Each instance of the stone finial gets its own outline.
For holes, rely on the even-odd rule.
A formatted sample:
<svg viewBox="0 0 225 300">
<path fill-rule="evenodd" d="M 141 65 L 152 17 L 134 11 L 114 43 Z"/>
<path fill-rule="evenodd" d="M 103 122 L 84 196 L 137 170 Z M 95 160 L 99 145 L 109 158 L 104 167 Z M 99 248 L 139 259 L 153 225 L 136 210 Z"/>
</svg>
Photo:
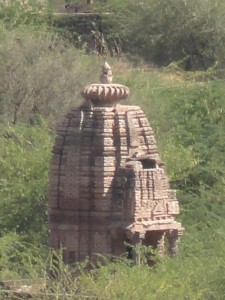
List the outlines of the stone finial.
<svg viewBox="0 0 225 300">
<path fill-rule="evenodd" d="M 102 67 L 102 72 L 100 76 L 100 82 L 104 84 L 108 84 L 112 83 L 113 76 L 112 75 L 112 71 L 110 66 L 106 61 Z"/>
<path fill-rule="evenodd" d="M 95 106 L 109 106 L 114 105 L 119 101 L 125 99 L 129 96 L 129 91 L 128 87 L 125 86 L 120 84 L 112 84 L 112 71 L 110 66 L 106 61 L 102 67 L 102 72 L 100 76 L 100 79 L 101 83 L 99 84 L 91 84 L 85 87 L 84 88 L 81 92 L 81 94 L 87 101 L 91 101 L 91 103 Z"/>
</svg>

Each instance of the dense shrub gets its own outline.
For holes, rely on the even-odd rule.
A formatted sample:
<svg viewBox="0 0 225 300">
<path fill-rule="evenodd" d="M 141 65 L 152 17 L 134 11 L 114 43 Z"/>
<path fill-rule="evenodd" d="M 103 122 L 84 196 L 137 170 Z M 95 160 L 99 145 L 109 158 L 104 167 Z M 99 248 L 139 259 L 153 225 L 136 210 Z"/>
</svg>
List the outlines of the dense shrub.
<svg viewBox="0 0 225 300">
<path fill-rule="evenodd" d="M 38 126 L 28 127 L 24 125 L 13 127 L 0 128 L 1 153 L 0 166 L 1 171 L 0 180 L 1 189 L 0 190 L 0 235 L 11 232 L 15 232 L 23 234 L 29 234 L 33 238 L 46 240 L 46 236 L 42 236 L 46 231 L 47 212 L 46 209 L 49 161 L 52 142 L 52 138 L 50 130 L 43 124 Z"/>
<path fill-rule="evenodd" d="M 180 61 L 180 65 L 186 70 L 201 69 L 206 69 L 211 66 L 217 66 L 224 67 L 224 51 L 225 39 L 224 28 L 225 18 L 224 14 L 225 8 L 224 0 L 187 0 L 171 0 L 167 1 L 159 0 L 133 1 L 134 0 L 120 1 L 107 1 L 105 6 L 101 3 L 97 9 L 107 10 L 113 12 L 113 19 L 117 19 L 113 27 L 114 33 L 119 33 L 123 44 L 123 49 L 127 54 L 133 58 L 145 59 L 149 63 L 164 66 L 174 61 Z"/>
<path fill-rule="evenodd" d="M 51 19 L 47 5 L 47 1 L 43 0 L 5 0 L 0 1 L 0 19 L 5 25 L 8 29 L 12 29 L 22 25 L 28 25 L 36 28 L 46 26 L 51 23 Z"/>
<path fill-rule="evenodd" d="M 48 174 L 50 153 L 52 142 L 52 134 L 43 122 L 40 126 L 28 127 L 24 125 L 13 127 L 0 127 L 0 142 L 1 146 L 0 153 L 0 168 L 1 172 L 0 177 L 0 278 L 18 278 L 18 276 L 33 277 L 41 274 L 44 268 L 40 261 L 44 259 L 45 248 L 47 244 L 47 204 Z"/>
<path fill-rule="evenodd" d="M 36 117 L 39 113 L 44 117 L 57 116 L 62 115 L 69 106 L 78 104 L 81 100 L 80 91 L 83 86 L 94 78 L 95 68 L 97 61 L 94 57 L 90 58 L 81 51 L 76 49 L 61 39 L 59 35 L 43 31 L 41 32 L 31 32 L 25 28 L 20 28 L 11 32 L 2 29 L 0 33 L 1 37 L 0 50 L 0 73 L 1 81 L 0 94 L 1 120 L 7 123 L 11 123 L 15 124 L 18 120 L 28 120 L 32 123 L 36 122 Z M 102 64 L 98 61 L 98 65 Z"/>
</svg>

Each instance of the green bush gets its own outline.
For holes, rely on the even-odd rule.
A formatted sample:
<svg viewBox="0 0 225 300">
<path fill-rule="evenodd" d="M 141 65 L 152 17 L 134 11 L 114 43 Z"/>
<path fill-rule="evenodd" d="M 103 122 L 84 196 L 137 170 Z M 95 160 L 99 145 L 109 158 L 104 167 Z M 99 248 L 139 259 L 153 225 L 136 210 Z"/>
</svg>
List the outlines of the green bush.
<svg viewBox="0 0 225 300">
<path fill-rule="evenodd" d="M 42 125 L 30 127 L 23 125 L 19 125 L 16 127 L 0 127 L 0 141 L 1 145 L 0 154 L 0 167 L 1 171 L 0 178 L 0 278 L 35 277 L 43 273 L 44 267 L 41 261 L 44 262 L 44 255 L 48 238 L 47 217 L 47 201 L 48 179 L 49 161 L 52 142 L 52 134 L 44 123 L 40 124 Z"/>
<path fill-rule="evenodd" d="M 38 278 L 43 277 L 46 271 L 46 260 L 45 258 L 48 253 L 47 248 L 42 245 L 29 240 L 28 236 L 17 233 L 12 231 L 0 237 L 0 280 L 10 280 L 29 278 Z"/>
<path fill-rule="evenodd" d="M 31 239 L 35 242 L 35 239 L 45 241 L 47 230 L 46 226 L 47 218 L 47 199 L 48 177 L 49 162 L 52 143 L 52 137 L 50 132 L 46 125 L 43 124 L 39 126 L 29 127 L 22 125 L 15 127 L 1 127 L 0 137 L 1 145 L 1 152 L 0 167 L 1 171 L 0 180 L 0 232 L 1 236 L 7 233 L 14 232 L 25 234 L 29 234 Z"/>
<path fill-rule="evenodd" d="M 138 57 L 156 65 L 164 66 L 174 61 L 180 61 L 180 65 L 186 70 L 203 69 L 216 65 L 224 68 L 224 45 L 225 41 L 224 36 L 225 20 L 224 15 L 225 5 L 223 0 L 188 0 L 173 0 L 165 1 L 161 0 L 131 1 L 108 1 L 108 6 L 103 6 L 103 10 L 108 9 L 116 14 L 114 16 L 117 20 L 116 29 L 120 25 L 119 29 L 114 30 L 119 32 L 123 42 L 123 50 L 133 58 Z"/>
<path fill-rule="evenodd" d="M 31 27 L 36 28 L 42 27 L 40 28 L 46 27 L 51 23 L 51 19 L 50 12 L 45 2 L 40 0 L 28 0 L 24 1 L 16 0 L 2 0 L 0 3 L 0 19 L 3 24 L 8 28 L 6 29 L 12 29 L 18 27 L 22 25 L 28 25 Z"/>
<path fill-rule="evenodd" d="M 30 121 L 32 124 L 36 122 L 36 115 L 41 114 L 44 118 L 51 117 L 56 118 L 63 115 L 67 111 L 69 106 L 78 105 L 81 101 L 80 91 L 85 85 L 96 77 L 95 70 L 96 63 L 101 64 L 98 58 L 86 56 L 81 50 L 77 50 L 72 46 L 61 38 L 58 34 L 50 33 L 44 31 L 34 32 L 25 27 L 20 28 L 11 32 L 4 29 L 0 32 L 1 39 L 0 46 L 0 74 L 1 80 L 0 95 L 1 121 L 6 124 L 11 123 L 15 124 L 19 121 Z"/>
</svg>

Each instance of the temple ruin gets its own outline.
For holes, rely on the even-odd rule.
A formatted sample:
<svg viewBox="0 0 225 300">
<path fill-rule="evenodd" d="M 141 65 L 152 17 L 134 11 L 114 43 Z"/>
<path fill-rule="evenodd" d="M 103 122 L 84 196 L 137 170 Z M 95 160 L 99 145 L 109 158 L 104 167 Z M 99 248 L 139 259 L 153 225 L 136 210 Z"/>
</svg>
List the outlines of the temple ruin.
<svg viewBox="0 0 225 300">
<path fill-rule="evenodd" d="M 150 245 L 158 250 L 160 254 L 164 254 L 164 239 L 168 240 L 168 251 L 174 256 L 178 250 L 178 241 L 184 230 L 180 222 L 175 221 L 175 217 L 179 214 L 179 206 L 176 196 L 176 191 L 170 188 L 164 165 L 159 156 L 153 131 L 144 113 L 138 106 L 124 105 L 119 104 L 120 101 L 127 98 L 129 94 L 129 89 L 122 85 L 112 83 L 112 72 L 110 66 L 105 62 L 100 79 L 102 83 L 89 85 L 81 92 L 86 101 L 79 107 L 70 109 L 61 125 L 58 126 L 51 164 L 50 179 L 50 188 L 48 208 L 50 236 L 50 247 L 55 248 L 63 247 L 65 263 L 71 263 L 82 260 L 86 257 L 94 259 L 98 253 L 105 255 L 119 255 L 126 252 L 126 242 L 136 245 Z"/>
</svg>

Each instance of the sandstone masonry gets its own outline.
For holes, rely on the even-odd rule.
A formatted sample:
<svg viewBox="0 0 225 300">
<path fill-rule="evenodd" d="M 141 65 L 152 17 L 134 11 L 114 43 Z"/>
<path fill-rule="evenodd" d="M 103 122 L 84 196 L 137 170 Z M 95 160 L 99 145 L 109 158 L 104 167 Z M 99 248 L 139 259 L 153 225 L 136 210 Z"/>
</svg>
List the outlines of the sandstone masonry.
<svg viewBox="0 0 225 300">
<path fill-rule="evenodd" d="M 127 251 L 126 243 L 150 245 L 159 250 L 160 254 L 164 254 L 164 239 L 168 238 L 169 252 L 174 256 L 178 250 L 178 241 L 184 230 L 180 223 L 173 218 L 180 213 L 175 190 L 170 189 L 164 166 L 159 156 L 153 131 L 144 113 L 138 106 L 120 105 L 118 101 L 127 97 L 129 93 L 128 87 L 109 83 L 104 77 L 104 83 L 85 87 L 82 94 L 85 98 L 84 104 L 80 107 L 71 109 L 65 117 L 63 122 L 58 126 L 51 164 L 50 181 L 49 208 L 50 246 L 54 248 L 64 248 L 64 261 L 70 263 L 89 257 L 94 260 L 97 253 L 113 255 L 118 255 Z M 134 256 L 135 260 L 140 259 Z"/>
</svg>

